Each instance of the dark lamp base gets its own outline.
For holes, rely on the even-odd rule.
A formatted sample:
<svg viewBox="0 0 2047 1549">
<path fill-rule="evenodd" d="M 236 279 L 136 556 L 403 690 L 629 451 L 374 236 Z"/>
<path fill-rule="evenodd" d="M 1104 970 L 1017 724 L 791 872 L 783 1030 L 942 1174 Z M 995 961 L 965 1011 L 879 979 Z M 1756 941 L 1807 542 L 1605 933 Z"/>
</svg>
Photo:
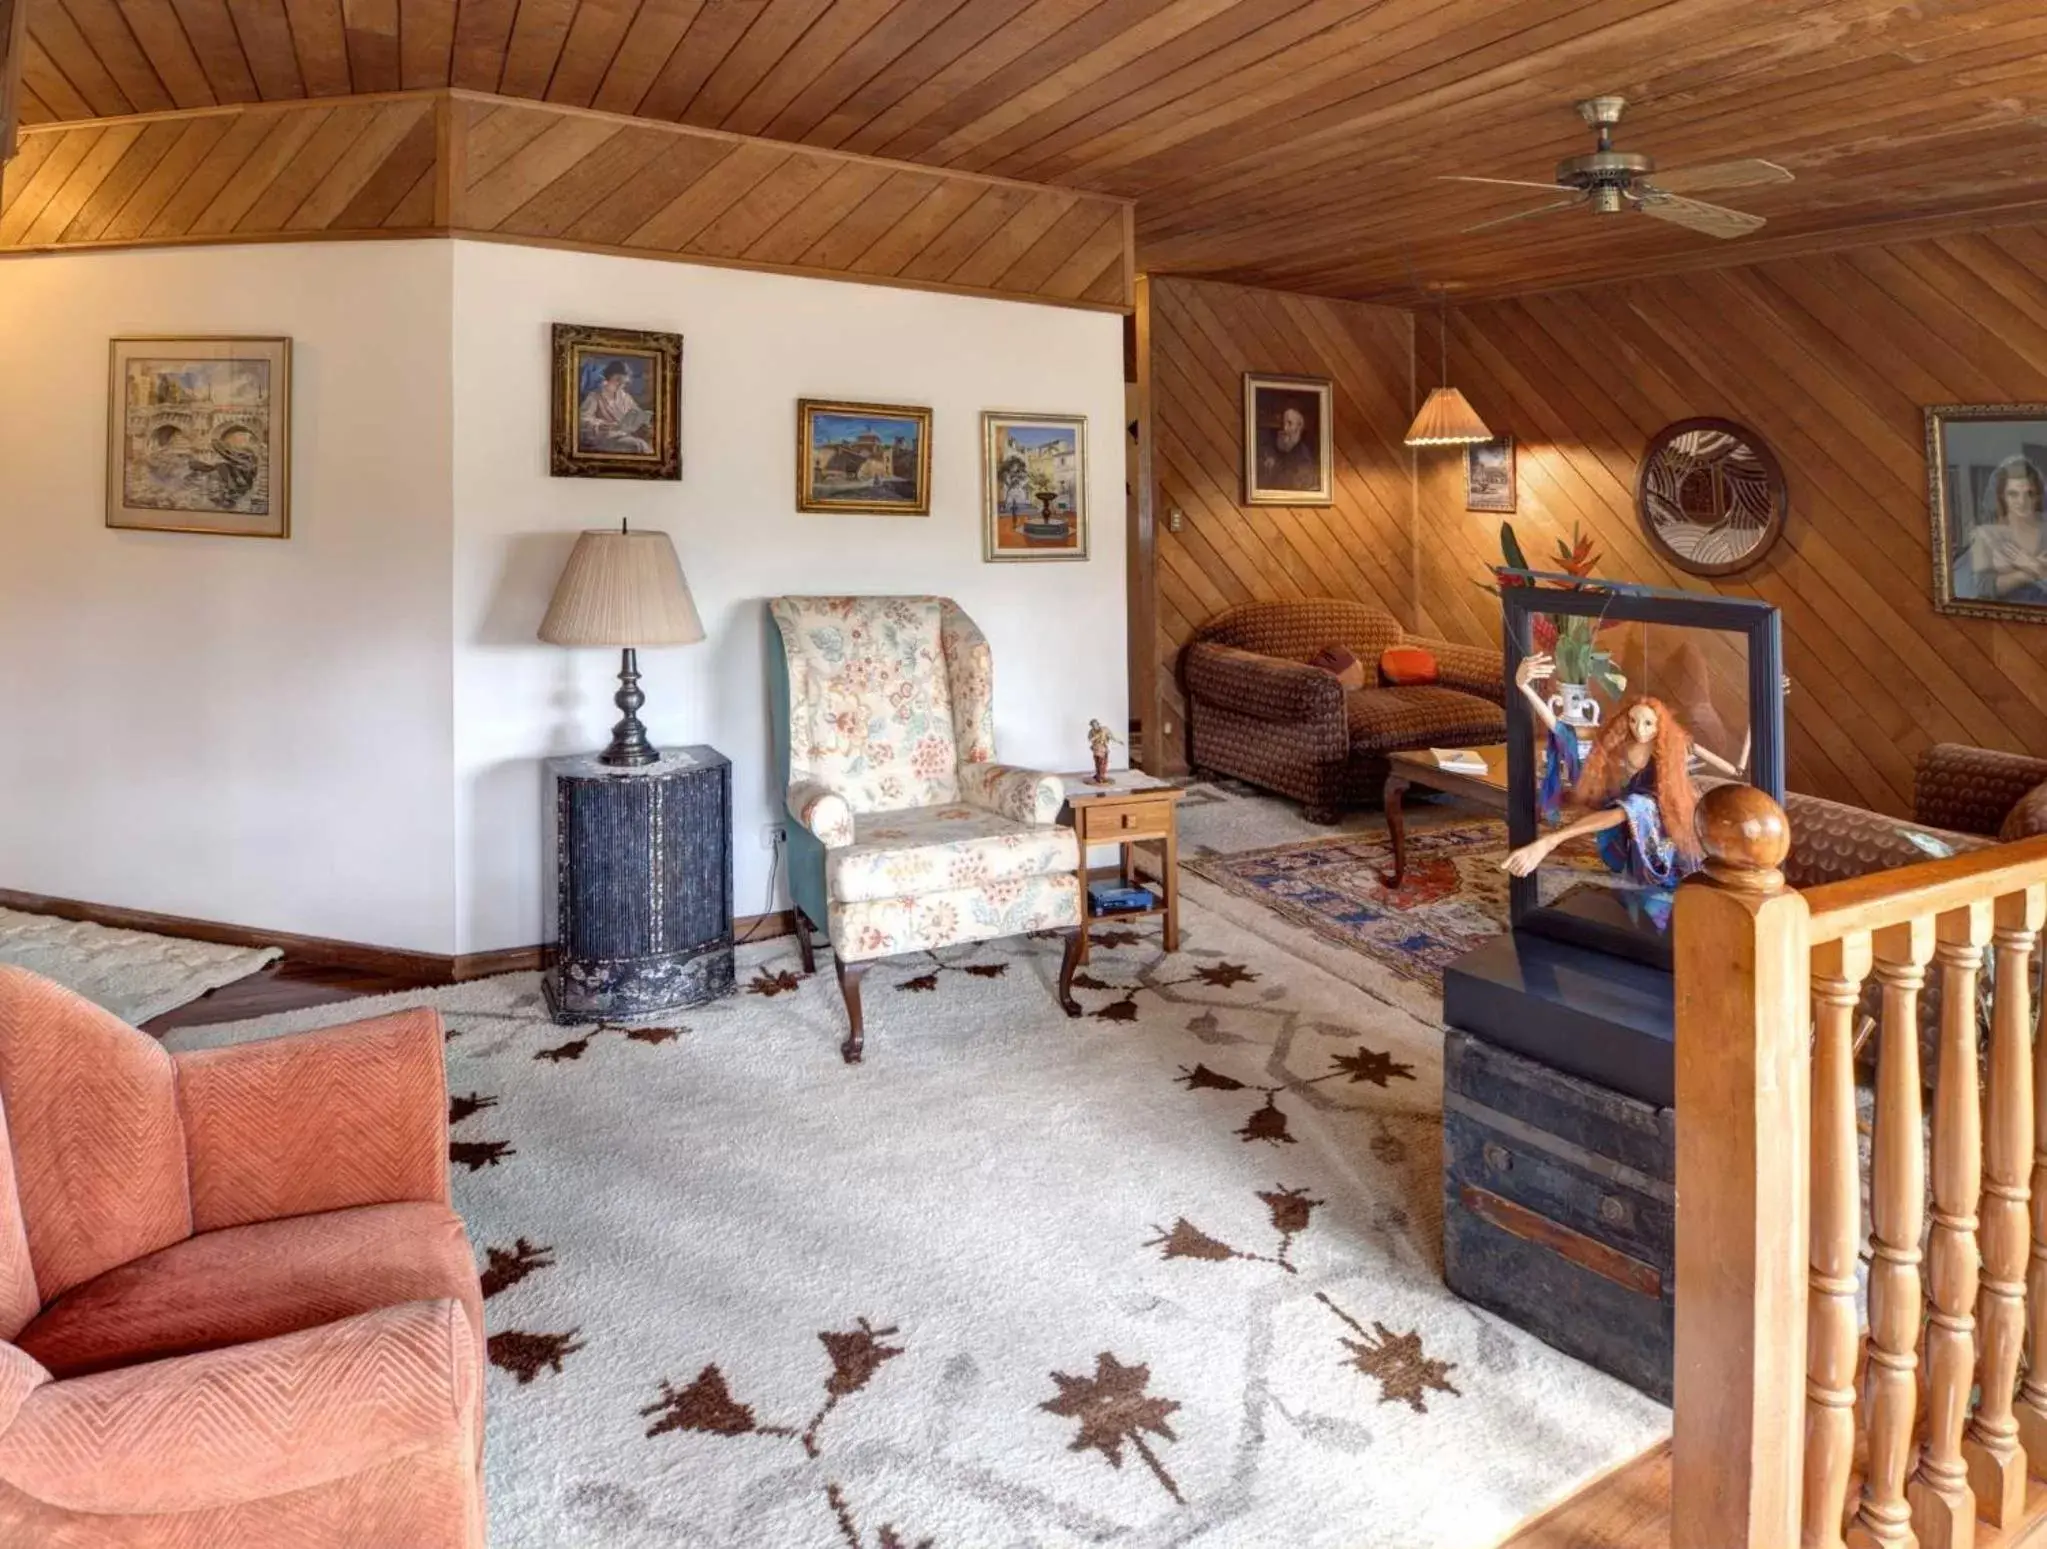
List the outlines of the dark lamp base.
<svg viewBox="0 0 2047 1549">
<path fill-rule="evenodd" d="M 636 651 L 632 648 L 624 648 L 620 676 L 621 685 L 614 702 L 624 715 L 614 727 L 611 741 L 598 760 L 603 765 L 618 767 L 637 767 L 659 762 L 660 754 L 647 737 L 646 729 L 636 714 L 646 701 L 638 686 Z"/>
</svg>

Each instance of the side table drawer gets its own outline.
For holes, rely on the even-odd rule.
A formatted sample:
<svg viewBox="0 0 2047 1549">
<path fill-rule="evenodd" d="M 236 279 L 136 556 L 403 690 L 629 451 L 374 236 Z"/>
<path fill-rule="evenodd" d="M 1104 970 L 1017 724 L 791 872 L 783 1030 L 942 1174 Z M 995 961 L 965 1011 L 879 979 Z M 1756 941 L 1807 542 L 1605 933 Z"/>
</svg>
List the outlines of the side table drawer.
<svg viewBox="0 0 2047 1549">
<path fill-rule="evenodd" d="M 1132 800 L 1124 802 L 1093 803 L 1082 810 L 1081 836 L 1086 842 L 1101 843 L 1165 837 L 1172 833 L 1174 819 L 1173 802 L 1152 800 Z"/>
</svg>

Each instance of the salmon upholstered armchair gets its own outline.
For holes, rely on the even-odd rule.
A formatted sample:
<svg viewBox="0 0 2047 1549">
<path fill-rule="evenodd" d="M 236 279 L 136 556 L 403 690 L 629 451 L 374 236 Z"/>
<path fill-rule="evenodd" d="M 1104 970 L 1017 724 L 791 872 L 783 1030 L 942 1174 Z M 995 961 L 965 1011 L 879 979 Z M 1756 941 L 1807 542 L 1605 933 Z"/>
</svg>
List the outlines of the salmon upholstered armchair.
<svg viewBox="0 0 2047 1549">
<path fill-rule="evenodd" d="M 781 597 L 770 600 L 769 655 L 775 760 L 789 815 L 789 881 L 804 968 L 813 971 L 812 928 L 827 929 L 851 1027 L 841 1056 L 857 1064 L 864 1040 L 859 982 L 870 962 L 887 956 L 1040 931 L 1057 931 L 1066 939 L 1057 998 L 1069 1016 L 1080 1015 L 1070 990 L 1080 944 L 1079 849 L 1073 830 L 1056 823 L 1065 799 L 1059 776 L 994 762 L 993 662 L 986 638 L 957 603 L 938 597 Z"/>
<path fill-rule="evenodd" d="M 0 968 L 0 1544 L 56 1549 L 315 1549 L 319 1546 L 474 1549 L 482 1545 L 480 1286 L 464 1231 L 448 1202 L 446 1097 L 438 1016 L 410 1010 L 331 1030 L 176 1056 L 91 1003 L 22 969 Z"/>
</svg>

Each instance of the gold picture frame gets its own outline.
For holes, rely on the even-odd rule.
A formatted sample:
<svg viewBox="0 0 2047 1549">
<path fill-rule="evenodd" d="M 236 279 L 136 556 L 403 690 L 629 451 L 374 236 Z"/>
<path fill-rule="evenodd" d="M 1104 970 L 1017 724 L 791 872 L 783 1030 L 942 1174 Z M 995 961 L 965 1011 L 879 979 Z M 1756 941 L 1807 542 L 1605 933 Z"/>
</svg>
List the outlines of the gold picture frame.
<svg viewBox="0 0 2047 1549">
<path fill-rule="evenodd" d="M 553 323 L 552 328 L 552 404 L 550 430 L 550 474 L 555 477 L 613 478 L 676 481 L 682 479 L 680 437 L 680 380 L 684 338 L 677 333 Z"/>
<path fill-rule="evenodd" d="M 291 339 L 286 337 L 168 335 L 110 339 L 105 518 L 107 528 L 283 539 L 290 537 L 291 451 Z"/>
<path fill-rule="evenodd" d="M 1248 372 L 1243 374 L 1243 504 L 1250 506 L 1333 506 L 1333 385 L 1328 379 Z M 1290 420 L 1293 414 L 1301 417 L 1298 426 Z"/>
<path fill-rule="evenodd" d="M 927 516 L 930 510 L 932 409 L 924 407 L 801 398 L 798 402 L 796 449 L 796 507 L 801 513 Z"/>
<path fill-rule="evenodd" d="M 2034 578 L 2035 566 L 2047 571 L 2047 402 L 1990 405 L 1935 405 L 1924 409 L 1933 603 L 1939 613 L 2047 624 L 2047 578 Z"/>
<path fill-rule="evenodd" d="M 982 413 L 984 562 L 1028 562 L 1086 560 L 1089 554 L 1089 525 L 1087 507 L 1087 417 L 991 410 Z"/>
</svg>

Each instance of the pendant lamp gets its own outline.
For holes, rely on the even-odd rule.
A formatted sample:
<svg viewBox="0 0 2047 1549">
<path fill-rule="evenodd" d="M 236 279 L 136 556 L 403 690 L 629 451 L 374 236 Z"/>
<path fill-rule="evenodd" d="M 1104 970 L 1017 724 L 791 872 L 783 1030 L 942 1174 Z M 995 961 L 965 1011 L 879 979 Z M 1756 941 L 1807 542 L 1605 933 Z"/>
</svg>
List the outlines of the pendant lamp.
<svg viewBox="0 0 2047 1549">
<path fill-rule="evenodd" d="M 1439 340 L 1441 344 L 1441 385 L 1432 390 L 1419 409 L 1404 438 L 1404 444 L 1410 447 L 1461 445 L 1487 442 L 1493 439 L 1492 433 L 1459 390 L 1449 384 L 1447 373 L 1447 310 L 1439 307 Z"/>
</svg>

